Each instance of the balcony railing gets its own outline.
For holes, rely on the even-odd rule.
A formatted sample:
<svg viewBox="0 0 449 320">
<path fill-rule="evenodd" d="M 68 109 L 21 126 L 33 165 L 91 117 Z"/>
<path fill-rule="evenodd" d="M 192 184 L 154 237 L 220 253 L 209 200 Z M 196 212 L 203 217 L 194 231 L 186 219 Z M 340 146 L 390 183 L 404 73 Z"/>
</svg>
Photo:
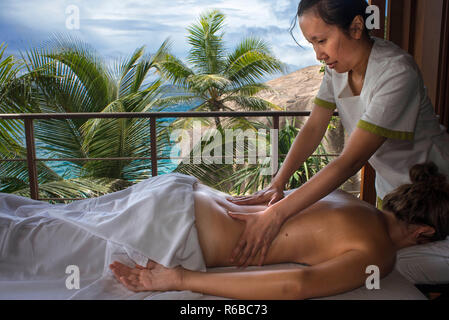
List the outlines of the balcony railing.
<svg viewBox="0 0 449 320">
<path fill-rule="evenodd" d="M 255 111 L 251 112 L 168 112 L 146 113 L 39 113 L 17 114 L 0 114 L 0 119 L 8 120 L 23 120 L 25 128 L 25 135 L 27 155 L 27 159 L 0 159 L 0 163 L 7 161 L 26 161 L 27 163 L 31 198 L 37 200 L 53 200 L 57 201 L 66 200 L 80 200 L 77 198 L 39 198 L 39 191 L 36 162 L 40 161 L 85 161 L 108 160 L 151 160 L 152 176 L 158 176 L 158 160 L 165 159 L 157 156 L 157 147 L 156 120 L 159 118 L 198 118 L 205 117 L 209 118 L 214 117 L 222 118 L 229 117 L 272 117 L 273 130 L 279 130 L 279 118 L 300 116 L 305 117 L 310 116 L 311 111 Z M 107 158 L 48 158 L 42 159 L 36 157 L 36 148 L 34 136 L 34 120 L 51 119 L 100 119 L 111 118 L 115 119 L 128 118 L 150 118 L 150 157 L 125 157 L 119 158 L 115 157 Z M 368 201 L 373 203 L 373 186 L 372 179 L 366 181 L 364 173 L 362 174 L 361 199 Z M 274 141 L 275 145 L 276 149 L 278 141 Z M 336 111 L 333 116 L 339 116 Z M 339 156 L 337 155 L 327 155 L 330 156 Z"/>
</svg>

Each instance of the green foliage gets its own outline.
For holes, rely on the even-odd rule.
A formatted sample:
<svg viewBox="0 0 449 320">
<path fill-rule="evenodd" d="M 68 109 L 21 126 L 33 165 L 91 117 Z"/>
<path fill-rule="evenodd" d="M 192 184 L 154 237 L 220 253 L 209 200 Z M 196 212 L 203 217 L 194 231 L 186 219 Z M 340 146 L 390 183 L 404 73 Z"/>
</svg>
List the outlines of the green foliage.
<svg viewBox="0 0 449 320">
<path fill-rule="evenodd" d="M 261 175 L 262 169 L 268 170 L 270 163 L 265 163 L 254 165 L 246 165 L 238 170 L 228 178 L 233 182 L 232 192 L 238 194 L 244 194 L 253 193 L 264 188 L 272 181 L 272 175 Z M 306 182 L 320 170 L 330 162 L 325 150 L 322 144 L 320 144 L 315 154 L 308 158 L 304 163 L 290 178 L 286 186 L 287 190 L 297 188 Z M 278 169 L 282 166 L 288 152 L 291 148 L 296 137 L 299 131 L 295 124 L 295 118 L 290 122 L 287 118 L 284 127 L 279 130 L 278 137 L 279 142 L 278 147 L 279 160 Z M 270 146 L 271 137 L 268 133 L 265 137 L 267 141 L 266 145 Z M 270 155 L 269 150 L 265 154 Z M 269 132 L 270 125 L 266 130 Z M 222 181 L 227 183 L 227 180 Z"/>
<path fill-rule="evenodd" d="M 12 56 L 4 57 L 4 53 L 7 47 L 4 42 L 0 46 L 0 113 L 18 113 L 30 111 L 29 103 L 25 103 L 28 99 L 30 95 L 30 77 L 27 75 L 19 75 L 23 67 L 23 63 L 17 60 Z M 17 142 L 19 141 L 23 130 L 23 122 L 18 120 L 9 120 L 11 121 L 0 120 L 0 154 L 11 157 L 20 152 L 21 150 Z"/>
<path fill-rule="evenodd" d="M 16 65 L 11 56 L 0 62 L 0 91 L 8 103 L 0 103 L 2 113 L 23 112 L 29 111 L 41 113 L 102 112 L 156 112 L 177 101 L 166 95 L 160 79 L 149 80 L 150 74 L 157 74 L 158 64 L 166 55 L 169 45 L 166 41 L 154 55 L 145 55 L 144 48 L 139 48 L 130 56 L 117 61 L 109 68 L 89 45 L 69 37 L 59 36 L 52 39 L 41 49 L 34 48 L 26 51 L 22 61 Z M 58 120 L 34 120 L 36 145 L 46 157 L 57 158 L 150 157 L 149 143 L 150 139 L 149 120 L 143 119 L 78 119 Z M 117 186 L 125 187 L 130 184 L 150 177 L 151 166 L 149 162 L 126 160 L 80 162 L 68 160 L 61 165 L 70 169 L 73 176 L 80 178 L 70 179 L 56 173 L 42 162 L 38 162 L 38 177 L 40 196 L 86 197 L 114 191 Z M 0 124 L 0 138 L 5 148 L 0 149 L 0 157 L 5 158 L 27 158 L 23 142 L 23 123 L 3 120 Z M 27 194 L 28 178 L 26 162 L 7 162 L 2 164 L 0 171 L 0 192 L 11 192 L 22 195 Z M 158 145 L 161 149 L 168 145 L 167 123 L 157 121 Z M 17 77 L 19 66 L 23 67 L 23 77 Z M 25 98 L 20 93 L 24 91 L 31 93 Z"/>
<path fill-rule="evenodd" d="M 325 70 L 326 64 L 322 59 L 320 62 L 321 63 L 321 67 L 319 71 L 321 73 L 325 74 Z"/>
<path fill-rule="evenodd" d="M 261 81 L 268 75 L 284 72 L 286 67 L 274 56 L 268 43 L 256 37 L 245 37 L 232 51 L 227 51 L 223 42 L 225 15 L 217 10 L 211 10 L 203 13 L 197 22 L 193 24 L 187 29 L 189 34 L 187 38 L 188 42 L 191 47 L 187 59 L 187 64 L 169 54 L 161 65 L 162 74 L 172 83 L 180 87 L 185 93 L 187 97 L 194 97 L 198 103 L 193 111 L 227 111 L 240 110 L 245 111 L 282 110 L 279 106 L 256 96 L 259 92 L 271 89 Z M 263 125 L 244 118 L 215 118 L 213 122 L 208 119 L 201 119 L 202 123 L 211 128 L 216 128 L 215 134 L 220 136 L 207 139 L 194 147 L 190 154 L 191 163 L 181 163 L 175 171 L 196 176 L 204 183 L 215 188 L 228 192 L 237 180 L 243 177 L 243 172 L 241 177 L 235 176 L 236 168 L 234 164 L 205 163 L 193 164 L 193 154 L 201 154 L 205 149 L 210 148 L 211 141 L 221 144 L 223 152 L 216 156 L 233 156 L 225 154 L 226 146 L 224 130 L 228 129 L 255 130 Z M 172 129 L 192 129 L 192 123 L 199 119 L 179 119 L 173 123 Z M 236 144 L 231 147 L 235 155 Z"/>
<path fill-rule="evenodd" d="M 196 176 L 205 184 L 227 193 L 238 194 L 244 194 L 253 193 L 266 187 L 271 181 L 270 169 L 271 153 L 271 131 L 272 125 L 269 120 L 267 125 L 257 122 L 245 122 L 246 126 L 242 125 L 234 127 L 243 130 L 249 130 L 253 132 L 253 139 L 248 133 L 243 145 L 238 145 L 236 137 L 232 140 L 232 146 L 225 145 L 231 142 L 227 139 L 224 130 L 211 130 L 211 135 L 205 134 L 203 140 L 195 146 L 188 156 L 178 167 L 175 171 Z M 323 145 L 320 144 L 315 154 L 308 158 L 305 162 L 290 178 L 287 184 L 288 189 L 298 188 L 330 162 Z M 292 145 L 300 129 L 295 125 L 295 117 L 292 121 L 286 120 L 286 124 L 278 131 L 278 148 L 279 160 L 278 167 L 282 166 L 286 156 Z M 261 139 L 267 148 L 265 152 L 267 159 L 258 159 L 251 161 L 249 156 L 259 154 L 254 150 L 259 150 Z M 208 163 L 203 157 L 200 163 L 194 164 L 195 155 L 209 155 L 224 158 L 220 160 L 211 158 Z M 236 163 L 236 156 L 240 150 L 244 150 L 241 156 L 245 161 L 241 164 Z M 233 162 L 228 164 L 225 157 L 232 158 Z"/>
<path fill-rule="evenodd" d="M 271 89 L 261 81 L 268 75 L 284 72 L 286 68 L 273 54 L 268 43 L 256 37 L 246 37 L 231 51 L 227 50 L 223 41 L 225 17 L 218 9 L 202 13 L 197 22 L 189 26 L 187 40 L 191 48 L 186 63 L 170 53 L 170 44 L 166 40 L 153 55 L 145 54 L 144 47 L 138 48 L 129 56 L 118 60 L 109 66 L 88 44 L 67 36 L 56 36 L 46 43 L 44 47 L 28 49 L 19 61 L 10 56 L 3 58 L 5 46 L 0 44 L 0 113 L 136 112 L 158 112 L 171 105 L 197 103 L 194 111 L 271 110 L 283 109 L 257 96 L 259 92 Z M 105 158 L 150 157 L 150 128 L 148 119 L 71 119 L 67 120 L 34 120 L 36 142 L 44 157 L 70 159 L 61 164 L 76 178 L 57 173 L 43 162 L 37 162 L 39 197 L 61 197 L 78 198 L 95 196 L 122 189 L 134 183 L 150 177 L 151 161 L 127 160 L 99 161 L 70 161 L 71 158 Z M 255 191 L 269 184 L 272 176 L 260 175 L 264 164 L 206 163 L 198 164 L 180 164 L 176 171 L 196 176 L 204 183 L 226 192 L 246 193 Z M 269 130 L 270 126 L 243 118 L 216 118 L 212 120 L 201 118 L 202 123 L 217 130 L 193 149 L 190 156 L 211 148 L 212 143 L 219 143 L 222 147 L 221 155 L 226 156 L 225 128 L 257 131 L 261 127 Z M 26 158 L 22 121 L 0 120 L 0 158 Z M 29 197 L 28 174 L 26 161 L 3 162 L 0 168 L 0 192 L 9 192 Z M 176 128 L 191 128 L 195 117 L 176 120 L 170 127 L 166 122 L 157 121 L 158 147 L 159 157 L 170 148 L 169 133 Z M 310 158 L 290 179 L 289 187 L 294 188 L 303 183 L 328 162 L 327 158 Z M 288 123 L 279 133 L 279 154 L 287 154 L 297 133 L 294 123 Z M 165 79 L 181 91 L 175 95 L 165 92 Z M 245 157 L 249 154 L 251 143 L 246 142 L 244 146 Z M 237 146 L 234 141 L 230 149 L 235 155 Z M 270 141 L 270 134 L 262 138 Z"/>
<path fill-rule="evenodd" d="M 188 27 L 188 42 L 191 47 L 187 59 L 188 64 L 183 63 L 180 59 L 168 54 L 165 60 L 159 65 L 164 77 L 180 88 L 185 92 L 185 97 L 197 100 L 198 104 L 194 111 L 233 111 L 228 105 L 233 104 L 239 109 L 248 111 L 255 110 L 281 109 L 279 107 L 265 100 L 255 96 L 258 92 L 270 89 L 260 81 L 267 75 L 286 71 L 285 67 L 272 53 L 268 43 L 255 37 L 248 37 L 243 39 L 232 52 L 227 52 L 223 40 L 225 15 L 217 10 L 211 10 L 202 14 L 197 22 Z M 174 123 L 174 128 L 190 128 L 192 120 L 180 119 Z M 221 119 L 215 117 L 215 124 L 217 128 L 223 125 Z"/>
</svg>

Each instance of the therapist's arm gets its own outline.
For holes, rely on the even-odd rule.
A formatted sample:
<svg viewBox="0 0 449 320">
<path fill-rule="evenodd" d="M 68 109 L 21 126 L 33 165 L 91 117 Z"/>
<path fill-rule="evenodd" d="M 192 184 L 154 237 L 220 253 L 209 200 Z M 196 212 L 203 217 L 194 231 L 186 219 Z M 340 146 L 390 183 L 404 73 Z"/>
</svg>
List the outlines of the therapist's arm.
<svg viewBox="0 0 449 320">
<path fill-rule="evenodd" d="M 283 199 L 267 209 L 277 216 L 280 221 L 284 221 L 293 215 L 301 211 L 327 195 L 336 189 L 348 179 L 359 171 L 370 158 L 382 145 L 385 142 L 386 138 L 356 127 L 350 137 L 341 155 L 322 169 L 306 183 Z"/>
<path fill-rule="evenodd" d="M 276 175 L 272 184 L 279 185 L 283 190 L 293 173 L 297 171 L 300 167 L 316 149 L 319 144 L 322 140 L 325 134 L 334 111 L 322 107 L 314 104 L 314 107 L 309 118 L 301 129 L 294 141 L 280 169 Z"/>
<path fill-rule="evenodd" d="M 314 105 L 310 116 L 304 125 L 300 130 L 293 143 L 281 167 L 268 187 L 250 196 L 232 197 L 227 200 L 239 205 L 253 205 L 270 203 L 269 205 L 278 201 L 283 197 L 283 192 L 287 183 L 294 172 L 299 169 L 306 159 L 314 152 L 321 141 L 326 131 L 334 111 L 317 105 Z"/>
</svg>

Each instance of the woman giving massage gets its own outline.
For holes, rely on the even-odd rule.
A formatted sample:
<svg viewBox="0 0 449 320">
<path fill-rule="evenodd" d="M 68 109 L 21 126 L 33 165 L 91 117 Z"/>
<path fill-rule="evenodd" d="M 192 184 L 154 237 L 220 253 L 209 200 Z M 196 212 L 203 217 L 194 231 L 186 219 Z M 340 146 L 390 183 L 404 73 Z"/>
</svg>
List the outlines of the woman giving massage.
<svg viewBox="0 0 449 320">
<path fill-rule="evenodd" d="M 153 261 L 144 266 L 137 265 L 133 269 L 117 261 L 111 263 L 110 268 L 117 279 L 131 291 L 163 291 L 184 290 L 237 299 L 301 299 L 332 295 L 351 290 L 363 285 L 367 277 L 366 267 L 373 264 L 379 268 L 381 277 L 386 275 L 394 268 L 396 251 L 405 247 L 445 239 L 449 232 L 449 186 L 444 175 L 440 174 L 435 164 L 426 163 L 413 166 L 410 171 L 411 184 L 402 185 L 385 197 L 382 211 L 340 190 L 335 191 L 285 222 L 269 249 L 264 264 L 273 264 L 289 262 L 307 264 L 305 268 L 263 271 L 240 271 L 228 273 L 190 271 L 182 267 L 168 268 Z M 227 201 L 225 195 L 201 184 L 195 184 L 194 193 L 196 226 L 200 245 L 207 267 L 231 266 L 230 255 L 245 227 L 243 221 L 232 219 L 226 212 L 256 212 L 264 209 L 267 205 L 242 206 Z"/>
</svg>

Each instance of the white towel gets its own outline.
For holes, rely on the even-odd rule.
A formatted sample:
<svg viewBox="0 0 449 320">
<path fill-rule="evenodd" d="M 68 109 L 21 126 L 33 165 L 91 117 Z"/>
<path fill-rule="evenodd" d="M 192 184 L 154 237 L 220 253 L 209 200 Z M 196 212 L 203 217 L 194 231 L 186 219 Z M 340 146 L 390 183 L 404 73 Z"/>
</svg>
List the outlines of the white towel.
<svg viewBox="0 0 449 320">
<path fill-rule="evenodd" d="M 136 263 L 145 266 L 149 258 L 170 268 L 179 265 L 191 270 L 205 271 L 206 267 L 199 243 L 195 225 L 193 184 L 199 180 L 193 177 L 176 173 L 172 173 L 148 179 L 124 190 L 96 198 L 55 205 L 7 194 L 0 194 L 0 298 L 7 299 L 23 298 L 52 299 L 128 299 L 156 298 L 161 293 L 147 292 L 135 294 L 117 282 L 108 266 L 112 261 L 117 260 L 132 266 Z M 65 272 L 68 265 L 79 266 L 81 284 L 80 289 L 66 289 L 65 282 L 68 276 Z M 186 292 L 173 293 L 172 298 L 194 298 L 199 295 Z M 46 289 L 38 295 L 34 292 L 40 287 Z"/>
</svg>

